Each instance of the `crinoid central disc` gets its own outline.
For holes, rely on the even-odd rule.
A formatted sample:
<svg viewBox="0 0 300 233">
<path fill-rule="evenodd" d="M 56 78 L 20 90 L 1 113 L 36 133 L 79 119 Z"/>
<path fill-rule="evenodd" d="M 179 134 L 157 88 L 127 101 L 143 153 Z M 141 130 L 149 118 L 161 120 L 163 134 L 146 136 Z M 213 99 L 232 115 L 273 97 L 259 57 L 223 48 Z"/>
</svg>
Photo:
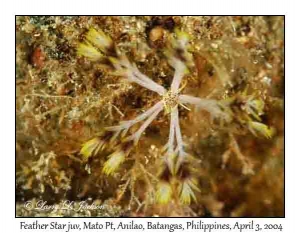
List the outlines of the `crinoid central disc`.
<svg viewBox="0 0 300 233">
<path fill-rule="evenodd" d="M 163 97 L 165 111 L 168 113 L 169 113 L 173 110 L 172 109 L 178 105 L 178 93 L 173 93 L 172 91 L 168 91 Z"/>
</svg>

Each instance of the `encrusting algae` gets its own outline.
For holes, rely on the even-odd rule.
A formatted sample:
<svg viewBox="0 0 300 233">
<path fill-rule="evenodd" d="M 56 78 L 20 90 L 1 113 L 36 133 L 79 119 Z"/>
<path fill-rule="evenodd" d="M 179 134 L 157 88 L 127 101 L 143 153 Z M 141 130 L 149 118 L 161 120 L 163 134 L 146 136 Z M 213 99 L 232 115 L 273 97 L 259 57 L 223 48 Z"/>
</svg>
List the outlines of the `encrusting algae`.
<svg viewBox="0 0 300 233">
<path fill-rule="evenodd" d="M 32 135 L 43 135 L 41 141 L 51 141 L 51 145 L 41 144 L 38 139 L 34 139 L 32 153 L 43 158 L 47 153 L 47 148 L 52 147 L 51 153 L 56 155 L 49 166 L 49 176 L 44 188 L 51 190 L 56 183 L 64 181 L 66 185 L 64 189 L 54 188 L 55 192 L 65 198 L 81 198 L 89 196 L 111 198 L 119 205 L 146 215 L 175 216 L 179 215 L 200 216 L 208 214 L 214 216 L 247 215 L 249 211 L 242 194 L 237 202 L 234 190 L 241 190 L 242 183 L 246 181 L 252 188 L 266 159 L 271 157 L 281 171 L 283 148 L 282 141 L 283 129 L 278 126 L 283 120 L 279 91 L 266 83 L 267 75 L 279 75 L 255 65 L 256 53 L 252 52 L 251 43 L 259 43 L 259 38 L 252 39 L 240 29 L 240 36 L 235 29 L 233 39 L 226 38 L 226 33 L 232 33 L 232 25 L 243 20 L 223 17 L 221 21 L 215 21 L 216 18 L 186 17 L 147 17 L 138 19 L 134 17 L 82 17 L 76 21 L 67 20 L 58 27 L 74 49 L 72 65 L 55 78 L 47 76 L 43 69 L 52 70 L 61 65 L 45 60 L 45 67 L 40 66 L 29 70 L 31 83 L 38 83 L 37 79 L 46 76 L 46 84 L 40 83 L 33 89 L 29 88 L 23 100 L 26 104 L 20 109 L 20 117 L 31 119 L 32 123 L 20 126 L 24 132 L 33 131 Z M 37 170 L 32 171 L 20 161 L 22 169 L 17 174 L 17 181 L 29 190 L 34 189 Z M 67 29 L 63 24 L 84 24 L 87 31 L 81 31 L 76 40 L 72 36 L 72 28 Z M 282 214 L 278 199 L 270 194 L 271 201 L 276 207 L 275 215 Z M 19 147 L 24 147 L 26 139 L 18 135 L 17 142 Z M 41 124 L 48 128 L 48 134 L 43 133 L 41 128 L 29 128 Z M 34 114 L 40 112 L 38 118 L 29 114 L 31 106 L 35 106 Z M 206 32 L 204 22 L 210 22 L 212 28 Z M 48 29 L 42 36 L 53 37 Z M 251 192 L 256 190 L 248 189 L 247 201 Z M 36 163 L 33 157 L 27 164 Z M 55 129 L 56 121 L 59 125 L 59 131 Z M 258 216 L 271 215 L 263 212 Z M 63 171 L 68 167 L 72 172 Z M 18 93 L 24 92 L 21 87 Z M 270 172 L 274 170 L 263 168 Z M 59 178 L 64 173 L 65 178 Z"/>
</svg>

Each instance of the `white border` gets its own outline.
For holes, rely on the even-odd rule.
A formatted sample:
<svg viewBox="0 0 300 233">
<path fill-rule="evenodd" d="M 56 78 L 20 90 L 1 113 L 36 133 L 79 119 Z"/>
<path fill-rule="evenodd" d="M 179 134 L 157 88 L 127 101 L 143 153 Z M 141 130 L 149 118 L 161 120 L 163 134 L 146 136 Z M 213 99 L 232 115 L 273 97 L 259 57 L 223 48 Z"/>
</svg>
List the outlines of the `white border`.
<svg viewBox="0 0 300 233">
<path fill-rule="evenodd" d="M 14 80 L 15 62 L 15 37 L 15 14 L 75 14 L 120 15 L 124 14 L 157 15 L 164 14 L 168 15 L 183 14 L 189 15 L 228 14 L 258 14 L 286 14 L 286 90 L 286 219 L 255 219 L 255 221 L 266 223 L 283 223 L 285 232 L 296 232 L 298 228 L 299 204 L 299 182 L 297 170 L 299 170 L 299 147 L 298 137 L 300 131 L 299 126 L 300 117 L 299 110 L 299 94 L 300 81 L 298 65 L 300 36 L 299 31 L 299 22 L 297 1 L 255 0 L 215 1 L 217 0 L 201 1 L 176 0 L 170 1 L 156 0 L 146 1 L 138 0 L 118 1 L 114 0 L 102 1 L 74 1 L 52 0 L 44 1 L 40 0 L 32 1 L 7 1 L 1 3 L 1 57 L 1 85 L 1 115 L 1 157 L 1 176 L 0 228 L 5 232 L 20 232 L 18 223 L 26 219 L 15 219 L 14 187 L 15 145 L 15 123 L 14 119 L 15 105 L 15 84 Z M 86 219 L 38 219 L 42 222 L 81 222 Z M 214 221 L 221 223 L 235 222 L 239 219 L 204 219 L 205 222 Z M 160 223 L 167 222 L 191 221 L 189 219 L 170 219 L 159 219 Z M 88 221 L 109 221 L 110 219 L 90 219 Z M 145 222 L 149 219 L 135 219 L 136 222 Z M 249 219 L 241 219 L 240 222 L 247 222 Z M 121 219 L 111 219 L 115 223 Z"/>
</svg>

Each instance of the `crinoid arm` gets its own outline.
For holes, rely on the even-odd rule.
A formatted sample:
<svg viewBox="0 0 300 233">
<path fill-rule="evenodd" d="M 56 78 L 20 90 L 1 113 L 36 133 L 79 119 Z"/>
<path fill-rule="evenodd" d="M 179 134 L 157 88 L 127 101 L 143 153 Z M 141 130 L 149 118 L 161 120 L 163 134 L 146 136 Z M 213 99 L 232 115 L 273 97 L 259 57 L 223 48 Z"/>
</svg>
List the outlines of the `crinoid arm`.
<svg viewBox="0 0 300 233">
<path fill-rule="evenodd" d="M 138 142 L 140 137 L 145 130 L 157 116 L 163 109 L 163 108 L 162 104 L 159 108 L 154 111 L 136 132 L 128 138 L 126 139 L 129 140 L 133 140 L 135 143 L 136 145 Z"/>
<path fill-rule="evenodd" d="M 175 123 L 176 113 L 177 112 L 173 111 L 171 113 L 170 125 L 169 136 L 167 144 L 164 146 L 163 151 L 166 151 L 165 160 L 166 164 L 168 165 L 169 169 L 173 174 L 174 172 L 174 157 L 176 156 L 175 151 Z"/>
<path fill-rule="evenodd" d="M 127 57 L 123 56 L 119 58 L 115 58 L 111 59 L 111 61 L 113 65 L 116 70 L 116 72 L 124 76 L 131 82 L 137 83 L 139 85 L 145 88 L 155 92 L 159 94 L 159 95 L 163 95 L 166 91 L 164 87 L 156 83 L 148 77 L 140 72 L 136 65 L 135 64 L 131 64 Z"/>
<path fill-rule="evenodd" d="M 133 140 L 137 143 L 141 135 L 148 126 L 156 117 L 159 113 L 159 112 L 163 110 L 163 101 L 160 101 L 157 103 L 145 112 L 139 115 L 139 116 L 132 120 L 126 121 L 121 122 L 121 124 L 116 126 L 107 127 L 106 130 L 111 131 L 115 131 L 119 133 L 124 130 L 124 135 L 128 130 L 129 128 L 138 123 L 146 119 L 147 119 L 137 132 L 131 136 L 126 140 Z"/>
<path fill-rule="evenodd" d="M 191 104 L 196 106 L 197 108 L 202 109 L 207 111 L 211 114 L 212 118 L 221 118 L 227 121 L 231 120 L 230 119 L 230 114 L 225 110 L 221 107 L 221 103 L 217 100 L 208 99 L 204 99 L 187 95 L 180 95 L 179 98 L 179 103 L 184 104 Z"/>
<path fill-rule="evenodd" d="M 175 71 L 173 79 L 171 86 L 171 90 L 174 94 L 179 92 L 179 87 L 183 77 L 188 71 L 187 65 L 192 65 L 192 55 L 188 52 L 189 48 L 189 38 L 188 34 L 181 31 L 177 29 L 175 29 L 175 37 L 171 38 L 170 43 L 168 47 L 165 52 L 165 54 L 168 59 L 168 63 L 173 67 Z"/>
<path fill-rule="evenodd" d="M 171 115 L 170 126 L 170 127 L 168 143 L 164 146 L 164 151 L 166 151 L 166 162 L 171 172 L 174 174 L 176 173 L 177 169 L 184 159 L 187 154 L 184 150 L 184 144 L 179 123 L 179 117 L 178 108 L 177 106 L 172 109 Z M 176 138 L 176 143 L 175 141 Z"/>
<path fill-rule="evenodd" d="M 121 55 L 120 52 L 115 45 L 113 40 L 100 29 L 97 30 L 92 27 L 86 35 L 86 40 L 84 43 L 80 43 L 78 47 L 78 55 L 83 56 L 87 58 L 92 61 L 98 61 L 102 58 L 106 58 L 106 59 L 115 70 L 115 74 L 126 77 L 130 82 L 133 82 L 145 88 L 158 93 L 159 95 L 163 95 L 166 91 L 164 87 L 156 83 L 148 77 L 140 72 L 135 64 L 130 62 L 126 56 L 127 55 Z"/>
<path fill-rule="evenodd" d="M 171 113 L 170 128 L 169 133 L 169 137 L 167 145 L 165 146 L 165 150 L 166 149 L 168 154 L 174 153 L 175 149 L 175 125 L 176 111 L 172 111 Z"/>
<path fill-rule="evenodd" d="M 171 63 L 173 68 L 175 69 L 175 71 L 173 79 L 171 86 L 171 91 L 174 93 L 178 93 L 179 91 L 179 87 L 182 80 L 182 79 L 187 72 L 188 70 L 185 64 L 180 60 L 176 58 L 171 58 L 173 59 L 168 59 L 170 60 L 169 63 Z"/>
<path fill-rule="evenodd" d="M 184 144 L 181 132 L 179 121 L 179 117 L 178 108 L 175 108 L 174 111 L 174 125 L 176 138 L 177 143 L 177 147 L 175 152 L 179 151 L 178 152 L 179 156 L 180 156 L 182 160 L 183 158 L 186 154 L 184 150 Z"/>
</svg>

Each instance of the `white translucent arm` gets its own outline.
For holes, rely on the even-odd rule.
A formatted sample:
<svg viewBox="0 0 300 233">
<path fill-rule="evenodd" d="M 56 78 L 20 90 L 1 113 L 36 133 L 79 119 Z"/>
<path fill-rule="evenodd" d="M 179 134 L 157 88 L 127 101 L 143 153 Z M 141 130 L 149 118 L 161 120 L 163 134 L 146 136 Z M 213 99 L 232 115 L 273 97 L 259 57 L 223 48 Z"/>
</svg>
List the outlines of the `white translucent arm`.
<svg viewBox="0 0 300 233">
<path fill-rule="evenodd" d="M 178 108 L 176 108 L 173 110 L 174 114 L 174 124 L 175 132 L 177 143 L 177 149 L 175 150 L 178 150 L 179 154 L 179 155 L 182 159 L 186 154 L 184 151 L 184 145 L 183 141 L 180 127 L 179 122 L 179 117 Z"/>
<path fill-rule="evenodd" d="M 161 95 L 164 95 L 166 92 L 165 88 L 162 86 L 156 83 L 148 77 L 140 72 L 136 66 L 134 64 L 131 77 L 137 79 L 141 80 L 145 85 L 143 86 L 146 88 L 156 92 Z"/>
<path fill-rule="evenodd" d="M 167 153 L 170 154 L 174 152 L 174 148 L 175 134 L 175 125 L 176 111 L 172 111 L 171 114 L 170 126 L 169 137 L 167 145 L 166 144 L 167 149 Z"/>
<path fill-rule="evenodd" d="M 135 133 L 126 140 L 134 140 L 134 143 L 137 144 L 139 140 L 140 137 L 145 130 L 157 116 L 163 109 L 163 106 L 160 107 L 153 112 L 149 117 Z"/>
<path fill-rule="evenodd" d="M 174 58 L 170 61 L 170 63 L 173 67 L 175 70 L 175 72 L 173 80 L 171 86 L 171 90 L 173 93 L 177 93 L 181 82 L 187 68 L 186 67 L 184 63 L 178 59 Z"/>
<path fill-rule="evenodd" d="M 128 79 L 130 82 L 134 82 L 148 89 L 158 93 L 159 95 L 163 95 L 166 91 L 165 88 L 160 85 L 156 83 L 148 77 L 140 72 L 136 66 L 135 64 L 131 64 L 127 58 L 123 56 L 123 58 L 113 63 L 113 64 L 117 71 L 121 71 L 121 73 L 125 71 L 125 75 Z"/>
<path fill-rule="evenodd" d="M 127 121 L 122 121 L 120 125 L 108 127 L 106 127 L 106 130 L 111 131 L 115 131 L 128 130 L 130 127 L 139 122 L 142 121 L 148 117 L 154 112 L 158 109 L 164 108 L 163 107 L 163 101 L 159 101 L 159 102 L 155 104 L 155 105 L 150 108 L 145 112 L 136 117 L 135 119 Z"/>
<path fill-rule="evenodd" d="M 185 103 L 194 105 L 199 108 L 202 109 L 203 109 L 211 113 L 212 117 L 222 117 L 226 119 L 229 117 L 220 107 L 217 100 L 205 99 L 203 99 L 187 95 L 180 95 L 179 98 L 179 102 L 183 104 L 185 104 Z"/>
</svg>

